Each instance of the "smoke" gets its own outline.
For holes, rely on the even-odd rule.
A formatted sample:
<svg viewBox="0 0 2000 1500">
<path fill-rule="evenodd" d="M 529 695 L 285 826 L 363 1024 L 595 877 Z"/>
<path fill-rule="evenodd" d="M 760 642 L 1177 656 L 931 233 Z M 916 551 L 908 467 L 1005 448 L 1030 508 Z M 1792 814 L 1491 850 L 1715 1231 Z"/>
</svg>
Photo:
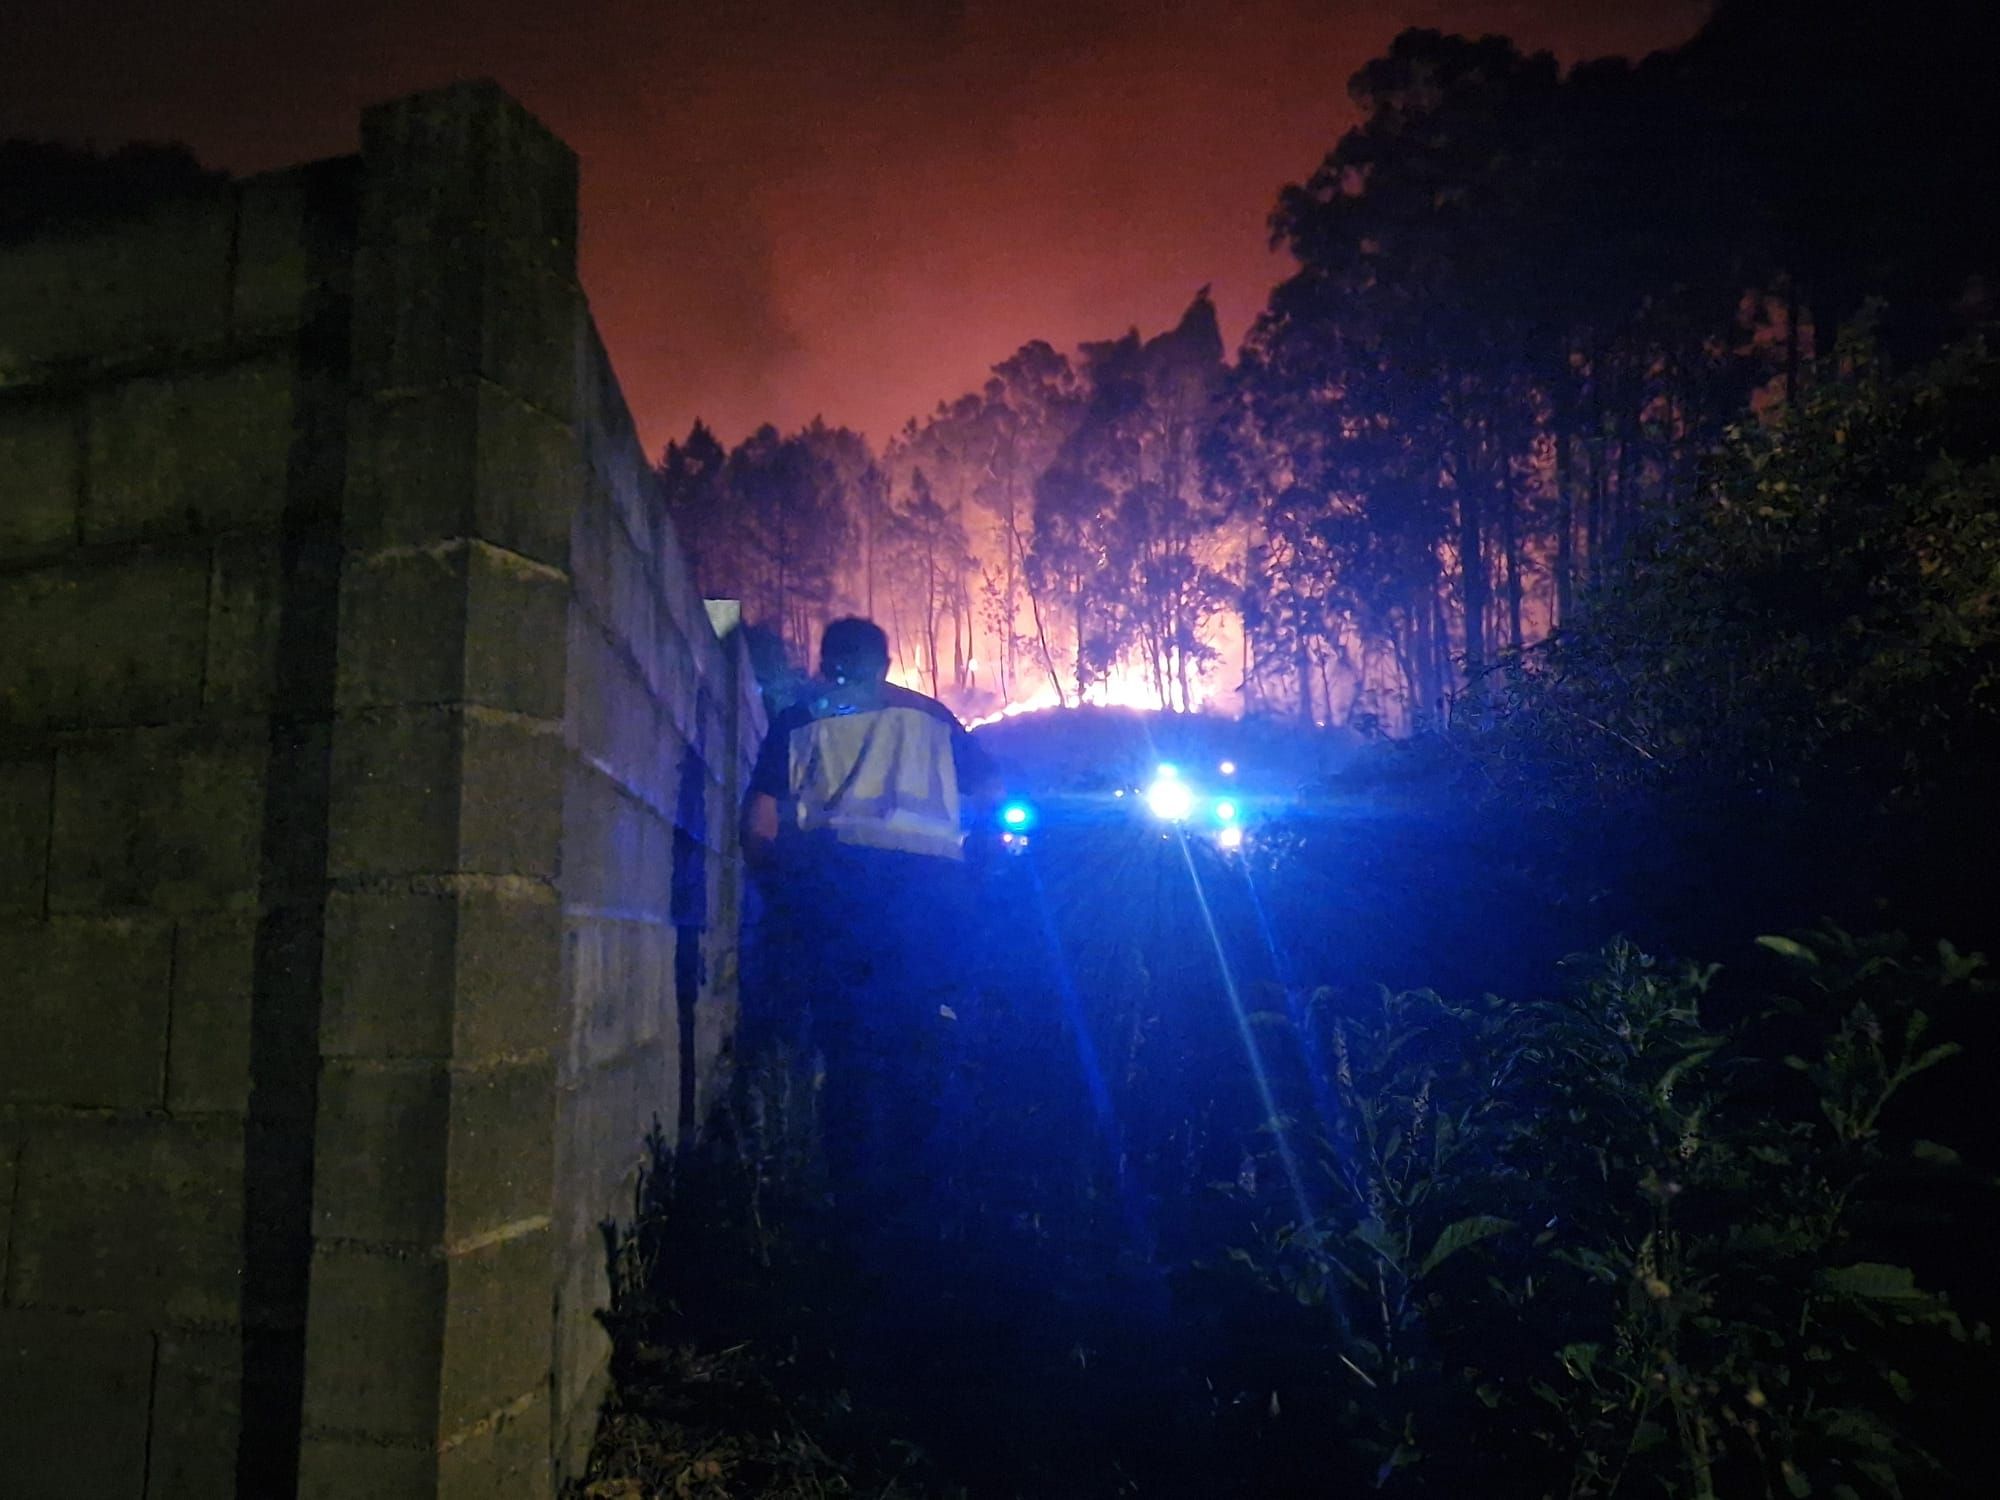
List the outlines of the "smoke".
<svg viewBox="0 0 2000 1500">
<path fill-rule="evenodd" d="M 0 13 L 0 135 L 187 140 L 207 163 L 245 172 L 354 149 L 354 119 L 369 102 L 466 76 L 495 76 L 577 149 L 583 162 L 583 280 L 649 449 L 705 416 L 727 441 L 768 419 L 790 428 L 818 414 L 885 439 L 902 421 L 979 382 L 988 366 L 1034 336 L 1059 344 L 1172 325 L 1198 286 L 1213 284 L 1226 338 L 1237 339 L 1286 265 L 1267 250 L 1265 220 L 1281 184 L 1306 176 L 1349 121 L 1346 78 L 1406 24 L 1507 33 L 1568 55 L 1671 46 L 1701 22 L 1705 0 L 1610 6 L 1591 0 L 638 0 L 568 8 L 505 0 L 412 6 L 365 0 L 330 8 L 293 0 L 197 0 L 167 8 L 129 0 L 15 0 Z"/>
</svg>

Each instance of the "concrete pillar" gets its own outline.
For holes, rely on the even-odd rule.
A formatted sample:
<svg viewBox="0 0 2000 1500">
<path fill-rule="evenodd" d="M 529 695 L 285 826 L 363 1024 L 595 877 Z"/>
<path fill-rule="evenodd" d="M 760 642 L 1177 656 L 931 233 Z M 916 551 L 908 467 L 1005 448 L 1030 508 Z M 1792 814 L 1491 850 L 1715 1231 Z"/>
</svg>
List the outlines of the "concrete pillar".
<svg viewBox="0 0 2000 1500">
<path fill-rule="evenodd" d="M 549 1397 L 554 1040 L 560 989 L 559 857 L 569 529 L 584 477 L 574 426 L 581 299 L 575 279 L 576 164 L 571 152 L 493 85 L 475 83 L 394 102 L 364 116 L 353 296 L 353 362 L 327 836 L 328 874 L 300 1491 L 305 1497 L 544 1497 L 551 1492 Z"/>
</svg>

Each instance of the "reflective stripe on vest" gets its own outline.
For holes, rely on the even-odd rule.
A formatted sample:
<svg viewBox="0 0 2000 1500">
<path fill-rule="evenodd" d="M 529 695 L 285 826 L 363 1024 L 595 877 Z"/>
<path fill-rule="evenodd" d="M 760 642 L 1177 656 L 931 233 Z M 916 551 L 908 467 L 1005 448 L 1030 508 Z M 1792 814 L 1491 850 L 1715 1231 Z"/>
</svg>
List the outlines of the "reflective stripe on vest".
<svg viewBox="0 0 2000 1500">
<path fill-rule="evenodd" d="M 906 706 L 887 707 L 816 719 L 792 732 L 789 744 L 789 782 L 797 802 L 797 822 L 802 831 L 829 830 L 841 843 L 958 859 L 963 857 L 959 800 L 949 724 L 932 714 Z"/>
</svg>

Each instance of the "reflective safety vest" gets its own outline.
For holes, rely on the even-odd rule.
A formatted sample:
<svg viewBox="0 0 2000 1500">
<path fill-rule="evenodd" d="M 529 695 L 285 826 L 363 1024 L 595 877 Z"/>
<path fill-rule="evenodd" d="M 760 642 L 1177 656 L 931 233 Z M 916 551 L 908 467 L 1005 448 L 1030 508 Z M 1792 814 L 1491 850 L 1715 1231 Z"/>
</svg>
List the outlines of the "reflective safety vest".
<svg viewBox="0 0 2000 1500">
<path fill-rule="evenodd" d="M 927 697 L 887 684 L 835 689 L 802 705 L 802 721 L 787 725 L 784 715 L 776 729 L 786 730 L 787 788 L 796 805 L 796 825 L 801 832 L 830 832 L 841 844 L 958 859 L 964 857 L 955 741 L 965 734 L 948 710 Z"/>
</svg>

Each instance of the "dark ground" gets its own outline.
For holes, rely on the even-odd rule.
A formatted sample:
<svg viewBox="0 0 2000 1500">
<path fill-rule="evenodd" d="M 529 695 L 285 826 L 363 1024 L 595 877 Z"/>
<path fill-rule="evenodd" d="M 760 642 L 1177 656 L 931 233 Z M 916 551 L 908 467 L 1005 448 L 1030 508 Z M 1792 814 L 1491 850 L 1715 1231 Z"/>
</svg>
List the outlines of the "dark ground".
<svg viewBox="0 0 2000 1500">
<path fill-rule="evenodd" d="M 1313 988 L 1360 996 L 1378 986 L 1529 996 L 1554 989 L 1560 960 L 1625 930 L 1653 948 L 1738 960 L 1745 995 L 1760 979 L 1753 939 L 1857 902 L 1847 920 L 1897 914 L 1854 894 L 1891 870 L 1836 865 L 1718 808 L 1641 837 L 1574 824 L 1539 838 L 1466 812 L 1425 784 L 1401 784 L 1348 741 L 1299 739 L 1282 730 L 1109 716 L 1100 725 L 1011 723 L 984 734 L 1037 810 L 1024 851 L 989 841 L 980 861 L 978 914 L 964 941 L 952 1067 L 937 1131 L 908 1157 L 901 1209 L 856 1226 L 831 1205 L 814 1162 L 793 997 L 768 992 L 747 1018 L 739 1108 L 660 1206 L 677 1225 L 654 1303 L 627 1325 L 620 1385 L 632 1412 L 667 1409 L 705 1387 L 715 1408 L 681 1410 L 695 1433 L 768 1425 L 788 1459 L 742 1449 L 701 1488 L 615 1490 L 599 1494 L 1211 1496 L 1322 1492 L 1273 1488 L 1256 1446 L 1272 1430 L 1278 1396 L 1228 1385 L 1257 1329 L 1219 1327 L 1185 1299 L 1181 1271 L 1215 1253 L 1207 1185 L 1282 1195 L 1288 1184 L 1258 1180 L 1242 1149 L 1261 1108 L 1256 1013 L 1296 1014 Z M 1166 829 L 1143 814 L 1134 791 L 1170 755 L 1188 777 L 1235 789 L 1250 833 L 1243 851 L 1218 850 L 1211 828 Z M 1227 783 L 1211 768 L 1227 756 L 1240 768 Z M 651 1343 L 651 1376 L 631 1357 Z"/>
</svg>

